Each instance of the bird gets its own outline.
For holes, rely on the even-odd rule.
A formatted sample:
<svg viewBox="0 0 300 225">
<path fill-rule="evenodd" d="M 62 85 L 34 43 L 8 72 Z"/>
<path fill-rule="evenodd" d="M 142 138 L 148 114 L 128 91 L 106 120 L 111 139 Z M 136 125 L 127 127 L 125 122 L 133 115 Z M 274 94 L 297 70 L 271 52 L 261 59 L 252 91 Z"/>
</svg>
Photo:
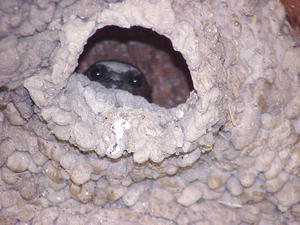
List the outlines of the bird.
<svg viewBox="0 0 300 225">
<path fill-rule="evenodd" d="M 134 95 L 143 96 L 148 102 L 152 103 L 152 90 L 145 77 L 143 73 L 136 67 L 126 62 L 115 60 L 101 60 L 103 61 L 98 61 L 90 66 L 84 73 L 90 80 L 98 82 L 107 88 L 115 89 L 119 89 L 127 91 Z"/>
</svg>

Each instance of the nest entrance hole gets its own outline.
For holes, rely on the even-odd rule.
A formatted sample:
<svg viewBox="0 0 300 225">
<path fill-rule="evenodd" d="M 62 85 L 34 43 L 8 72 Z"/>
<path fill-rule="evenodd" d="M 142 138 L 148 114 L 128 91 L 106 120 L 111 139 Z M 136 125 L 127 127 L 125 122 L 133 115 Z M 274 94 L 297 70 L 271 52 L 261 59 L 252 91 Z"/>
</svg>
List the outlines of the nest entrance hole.
<svg viewBox="0 0 300 225">
<path fill-rule="evenodd" d="M 98 61 L 105 60 L 116 60 L 129 63 L 139 68 L 144 74 L 148 82 L 152 89 L 152 102 L 160 106 L 167 108 L 175 107 L 180 104 L 185 103 L 189 96 L 190 92 L 194 89 L 192 79 L 187 65 L 185 60 L 180 52 L 174 50 L 170 39 L 151 30 L 137 26 L 132 27 L 128 29 L 115 26 L 107 26 L 97 30 L 88 40 L 83 52 L 79 58 L 79 65 L 76 71 L 83 74 L 91 65 Z"/>
</svg>

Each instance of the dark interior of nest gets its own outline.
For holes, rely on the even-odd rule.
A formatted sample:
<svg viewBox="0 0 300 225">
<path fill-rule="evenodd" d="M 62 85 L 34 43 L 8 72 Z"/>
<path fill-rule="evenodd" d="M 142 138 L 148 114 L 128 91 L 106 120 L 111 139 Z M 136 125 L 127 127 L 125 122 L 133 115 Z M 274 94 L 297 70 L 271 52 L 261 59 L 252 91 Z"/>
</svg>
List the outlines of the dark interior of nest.
<svg viewBox="0 0 300 225">
<path fill-rule="evenodd" d="M 152 30 L 140 27 L 133 27 L 129 29 L 112 26 L 107 26 L 98 30 L 95 34 L 89 38 L 84 50 L 79 59 L 79 64 L 76 71 L 83 74 L 90 66 L 98 61 L 105 60 L 116 60 L 128 63 L 133 65 L 141 70 L 152 89 L 152 102 L 160 106 L 167 108 L 171 108 L 183 103 L 188 99 L 190 93 L 193 89 L 193 85 L 190 73 L 185 60 L 180 52 L 174 50 L 171 42 L 167 37 L 160 35 Z"/>
</svg>

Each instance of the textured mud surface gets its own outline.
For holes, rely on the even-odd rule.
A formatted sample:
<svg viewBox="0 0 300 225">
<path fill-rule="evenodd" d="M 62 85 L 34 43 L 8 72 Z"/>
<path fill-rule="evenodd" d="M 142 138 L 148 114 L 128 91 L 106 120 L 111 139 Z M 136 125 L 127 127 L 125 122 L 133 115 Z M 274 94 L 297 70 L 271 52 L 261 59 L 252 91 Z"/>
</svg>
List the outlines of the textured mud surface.
<svg viewBox="0 0 300 225">
<path fill-rule="evenodd" d="M 187 224 L 300 224 L 300 145 L 299 141 L 300 125 L 300 50 L 290 32 L 286 32 L 287 23 L 284 8 L 278 0 L 260 1 L 179 1 L 105 1 L 45 0 L 29 1 L 5 0 L 0 2 L 0 110 L 0 224 Z M 165 52 L 156 53 L 145 43 L 130 42 L 120 43 L 114 40 L 104 41 L 94 49 L 82 54 L 89 38 L 103 27 L 111 25 L 126 28 L 137 26 L 150 29 L 170 39 L 174 49 L 182 54 L 189 68 L 195 90 L 190 93 L 188 88 L 180 88 L 185 91 L 176 97 L 176 87 L 187 87 L 186 81 L 181 72 L 174 72 L 175 81 L 171 81 L 170 98 L 159 98 L 167 90 L 159 91 L 160 85 L 156 85 L 156 104 L 151 104 L 142 98 L 120 90 L 109 90 L 97 83 L 90 81 L 81 73 L 95 57 L 125 59 L 146 71 L 152 83 L 168 83 L 166 72 L 175 68 L 163 67 L 170 58 Z"/>
</svg>

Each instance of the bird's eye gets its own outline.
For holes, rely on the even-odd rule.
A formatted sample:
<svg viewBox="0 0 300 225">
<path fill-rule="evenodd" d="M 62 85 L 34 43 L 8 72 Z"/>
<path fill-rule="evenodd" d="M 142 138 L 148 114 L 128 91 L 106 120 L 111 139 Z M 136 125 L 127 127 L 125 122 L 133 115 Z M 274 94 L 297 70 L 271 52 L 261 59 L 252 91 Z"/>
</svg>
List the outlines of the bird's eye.
<svg viewBox="0 0 300 225">
<path fill-rule="evenodd" d="M 143 78 L 140 76 L 133 76 L 129 81 L 130 85 L 134 87 L 141 87 L 143 84 Z"/>
<path fill-rule="evenodd" d="M 91 69 L 89 73 L 90 75 L 91 76 L 95 78 L 99 78 L 103 76 L 107 71 L 106 67 L 102 65 L 96 65 L 92 68 Z"/>
<path fill-rule="evenodd" d="M 95 68 L 92 72 L 94 76 L 100 76 L 101 74 L 100 70 L 97 68 Z"/>
</svg>

